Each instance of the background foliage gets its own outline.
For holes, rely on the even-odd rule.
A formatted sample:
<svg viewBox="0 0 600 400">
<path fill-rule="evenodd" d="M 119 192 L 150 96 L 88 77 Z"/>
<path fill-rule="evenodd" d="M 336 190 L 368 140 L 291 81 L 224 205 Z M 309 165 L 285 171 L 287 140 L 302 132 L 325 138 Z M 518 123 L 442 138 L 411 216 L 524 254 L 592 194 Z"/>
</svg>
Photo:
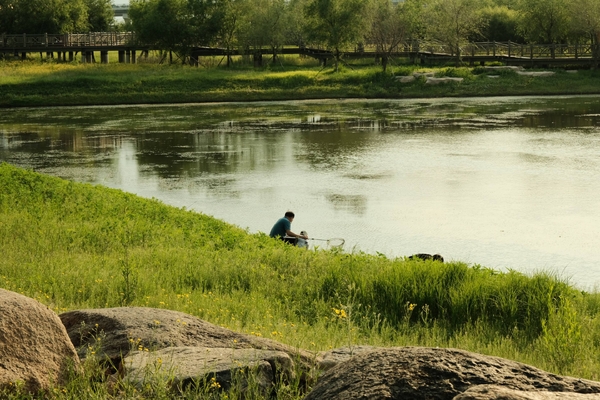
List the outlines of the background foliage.
<svg viewBox="0 0 600 400">
<path fill-rule="evenodd" d="M 388 0 L 132 0 L 127 27 L 120 27 L 134 30 L 141 41 L 164 50 L 176 52 L 185 59 L 192 46 L 218 46 L 228 49 L 241 49 L 247 52 L 264 48 L 279 49 L 286 45 L 301 45 L 324 48 L 334 52 L 337 67 L 340 61 L 340 53 L 366 45 L 376 46 L 384 56 L 404 42 L 409 43 L 415 39 L 437 40 L 449 46 L 459 58 L 463 44 L 470 40 L 489 41 L 510 41 L 547 44 L 585 43 L 594 45 L 594 55 L 600 55 L 598 45 L 600 37 L 600 2 L 592 0 L 407 0 L 400 2 Z M 110 0 L 0 0 L 0 33 L 53 33 L 94 31 L 116 29 L 111 19 Z"/>
</svg>

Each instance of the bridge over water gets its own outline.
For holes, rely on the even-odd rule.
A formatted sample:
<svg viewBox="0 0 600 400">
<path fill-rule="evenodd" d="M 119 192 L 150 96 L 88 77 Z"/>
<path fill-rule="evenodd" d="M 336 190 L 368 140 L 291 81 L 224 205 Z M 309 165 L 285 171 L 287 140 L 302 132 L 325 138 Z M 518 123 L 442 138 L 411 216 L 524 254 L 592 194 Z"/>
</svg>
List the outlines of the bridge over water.
<svg viewBox="0 0 600 400">
<path fill-rule="evenodd" d="M 94 52 L 100 52 L 102 63 L 108 63 L 108 52 L 117 50 L 119 57 L 119 62 L 136 63 L 136 55 L 140 52 L 147 55 L 148 51 L 158 49 L 139 42 L 133 32 L 94 32 L 85 34 L 0 35 L 0 53 L 17 55 L 25 59 L 28 53 L 45 53 L 52 58 L 56 52 L 59 59 L 72 61 L 75 54 L 80 53 L 83 62 L 94 62 Z M 597 66 L 600 56 L 600 49 L 598 45 L 582 44 L 554 44 L 546 45 L 522 44 L 511 42 L 476 42 L 464 44 L 461 48 L 461 60 L 472 65 L 498 61 L 508 65 L 517 65 L 533 67 L 540 66 L 554 66 L 577 65 L 590 67 Z M 430 41 L 415 41 L 401 44 L 396 50 L 385 54 L 373 47 L 361 47 L 343 54 L 344 58 L 380 58 L 385 55 L 394 58 L 410 58 L 414 63 L 431 64 L 456 60 L 456 55 L 442 42 Z M 225 57 L 242 55 L 253 56 L 256 65 L 262 65 L 263 55 L 298 54 L 312 57 L 325 63 L 335 56 L 325 49 L 294 46 L 285 46 L 278 49 L 267 48 L 242 50 L 207 47 L 196 47 L 191 50 L 191 62 L 198 65 L 198 60 L 202 57 L 221 56 Z"/>
</svg>

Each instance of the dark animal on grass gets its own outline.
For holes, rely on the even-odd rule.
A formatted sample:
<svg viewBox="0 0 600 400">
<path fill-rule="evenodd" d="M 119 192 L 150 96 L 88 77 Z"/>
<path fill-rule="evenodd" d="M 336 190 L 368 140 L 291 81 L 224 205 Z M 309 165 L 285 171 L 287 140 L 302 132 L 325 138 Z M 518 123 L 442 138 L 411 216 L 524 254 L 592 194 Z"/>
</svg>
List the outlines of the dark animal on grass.
<svg viewBox="0 0 600 400">
<path fill-rule="evenodd" d="M 434 254 L 434 255 L 423 253 L 418 253 L 420 254 L 415 254 L 409 257 L 409 259 L 413 259 L 430 260 L 444 262 L 444 258 L 439 254 Z"/>
</svg>

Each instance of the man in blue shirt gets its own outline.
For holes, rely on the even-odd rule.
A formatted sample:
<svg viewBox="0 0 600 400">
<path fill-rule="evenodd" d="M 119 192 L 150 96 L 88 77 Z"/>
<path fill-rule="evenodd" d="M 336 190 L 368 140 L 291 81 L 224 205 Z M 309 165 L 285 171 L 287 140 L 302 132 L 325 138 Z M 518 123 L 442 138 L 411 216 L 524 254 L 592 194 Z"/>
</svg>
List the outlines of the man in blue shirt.
<svg viewBox="0 0 600 400">
<path fill-rule="evenodd" d="M 287 211 L 283 218 L 279 219 L 274 225 L 271 230 L 269 236 L 275 238 L 280 238 L 280 239 L 290 243 L 296 244 L 297 238 L 308 239 L 307 235 L 302 235 L 296 234 L 291 231 L 291 223 L 296 215 L 292 211 Z"/>
</svg>

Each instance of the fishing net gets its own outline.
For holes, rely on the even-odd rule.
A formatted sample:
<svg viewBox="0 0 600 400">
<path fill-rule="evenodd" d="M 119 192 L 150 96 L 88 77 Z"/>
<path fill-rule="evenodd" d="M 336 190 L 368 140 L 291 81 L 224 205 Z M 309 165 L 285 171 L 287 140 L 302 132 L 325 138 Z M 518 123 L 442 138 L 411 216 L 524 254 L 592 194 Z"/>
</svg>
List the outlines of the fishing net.
<svg viewBox="0 0 600 400">
<path fill-rule="evenodd" d="M 328 239 L 327 242 L 328 247 L 336 248 L 340 248 L 344 245 L 345 241 L 343 238 L 331 238 L 333 239 Z"/>
</svg>

